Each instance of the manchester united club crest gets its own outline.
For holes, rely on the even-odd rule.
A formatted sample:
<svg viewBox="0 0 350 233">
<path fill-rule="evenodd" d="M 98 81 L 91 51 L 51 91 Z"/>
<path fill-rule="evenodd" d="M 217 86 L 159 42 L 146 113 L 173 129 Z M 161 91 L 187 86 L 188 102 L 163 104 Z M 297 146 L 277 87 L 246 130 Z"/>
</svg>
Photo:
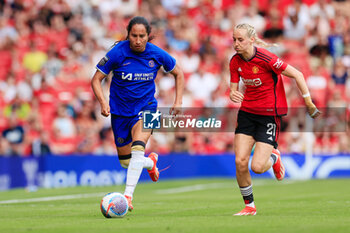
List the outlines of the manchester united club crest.
<svg viewBox="0 0 350 233">
<path fill-rule="evenodd" d="M 252 68 L 252 72 L 255 74 L 258 73 L 259 69 L 257 66 L 255 66 Z"/>
</svg>

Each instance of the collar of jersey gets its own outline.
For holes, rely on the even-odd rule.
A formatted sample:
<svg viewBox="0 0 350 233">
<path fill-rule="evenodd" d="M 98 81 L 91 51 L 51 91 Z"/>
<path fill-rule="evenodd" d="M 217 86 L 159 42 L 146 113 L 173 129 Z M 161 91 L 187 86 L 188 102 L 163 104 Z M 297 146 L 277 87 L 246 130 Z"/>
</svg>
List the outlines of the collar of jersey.
<svg viewBox="0 0 350 233">
<path fill-rule="evenodd" d="M 247 62 L 248 62 L 255 58 L 255 57 L 257 53 L 257 47 L 254 46 L 254 52 L 253 56 L 249 59 L 248 60 L 244 59 L 244 58 L 240 53 L 239 55 L 241 58 L 243 60 Z"/>
</svg>

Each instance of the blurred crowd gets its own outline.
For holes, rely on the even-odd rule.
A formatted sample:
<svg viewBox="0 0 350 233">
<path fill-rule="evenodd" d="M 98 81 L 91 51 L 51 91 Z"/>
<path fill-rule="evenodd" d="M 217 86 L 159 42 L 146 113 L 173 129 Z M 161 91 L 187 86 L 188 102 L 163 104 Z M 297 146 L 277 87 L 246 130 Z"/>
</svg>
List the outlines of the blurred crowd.
<svg viewBox="0 0 350 233">
<path fill-rule="evenodd" d="M 302 98 L 293 81 L 285 77 L 285 87 L 290 109 L 288 116 L 284 118 L 282 130 L 279 139 L 279 147 L 282 152 L 304 154 L 310 144 L 314 153 L 323 154 L 350 153 L 349 117 L 350 83 L 350 1 L 304 0 L 125 0 L 0 0 L 0 156 L 22 156 L 54 154 L 66 155 L 79 154 L 116 155 L 116 150 L 109 119 L 100 116 L 100 107 L 91 90 L 90 83 L 96 65 L 115 41 L 124 40 L 126 36 L 126 25 L 133 16 L 140 15 L 148 19 L 152 26 L 153 43 L 166 50 L 177 59 L 185 74 L 186 82 L 183 103 L 184 107 L 211 108 L 239 108 L 229 100 L 229 60 L 235 52 L 232 46 L 232 30 L 235 24 L 245 22 L 254 26 L 262 39 L 278 45 L 268 49 L 303 72 L 314 101 L 324 114 L 314 125 L 307 120 Z M 207 132 L 180 132 L 171 133 L 154 132 L 147 146 L 147 151 L 156 151 L 161 154 L 186 152 L 200 155 L 210 154 L 233 153 L 234 132 L 211 133 Z M 174 79 L 160 71 L 156 80 L 159 106 L 171 106 L 174 99 Z M 108 99 L 110 76 L 103 84 L 104 91 Z"/>
</svg>

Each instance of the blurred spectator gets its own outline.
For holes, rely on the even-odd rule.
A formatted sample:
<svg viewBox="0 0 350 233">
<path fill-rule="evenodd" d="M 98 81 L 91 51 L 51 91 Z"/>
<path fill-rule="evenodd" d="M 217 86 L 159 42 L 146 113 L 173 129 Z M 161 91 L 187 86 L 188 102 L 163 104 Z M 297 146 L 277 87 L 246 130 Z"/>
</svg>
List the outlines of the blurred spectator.
<svg viewBox="0 0 350 233">
<path fill-rule="evenodd" d="M 191 133 L 189 132 L 175 132 L 174 134 L 175 138 L 171 147 L 171 152 L 174 153 L 183 153 L 187 152 L 191 153 L 192 149 L 191 148 Z"/>
<path fill-rule="evenodd" d="M 96 118 L 93 107 L 93 103 L 94 102 L 90 101 L 88 102 L 84 102 L 75 120 L 76 130 L 77 128 L 77 134 L 82 137 L 86 136 L 90 131 L 95 132 L 99 131 L 98 126 L 96 123 Z"/>
<path fill-rule="evenodd" d="M 115 148 L 114 138 L 112 130 L 112 128 L 108 127 L 110 128 L 104 128 L 101 130 L 100 131 L 99 135 L 99 139 L 101 142 L 99 146 L 97 146 L 93 153 L 99 155 L 116 155 L 117 153 L 116 146 Z"/>
<path fill-rule="evenodd" d="M 9 126 L 7 128 L 6 127 L 2 133 L 2 137 L 6 140 L 9 146 L 9 147 L 6 152 L 6 153 L 11 155 L 22 156 L 23 154 L 23 144 L 25 136 L 25 132 L 23 127 L 19 123 L 16 116 L 14 115 L 13 115 L 8 118 L 9 122 Z"/>
<path fill-rule="evenodd" d="M 310 15 L 308 7 L 306 4 L 304 4 L 302 0 L 292 0 L 292 4 L 288 5 L 287 8 L 287 14 L 290 16 L 294 16 L 295 14 L 302 25 L 306 25 L 309 21 L 310 23 Z"/>
<path fill-rule="evenodd" d="M 331 75 L 332 79 L 336 85 L 340 85 L 338 86 L 344 87 L 346 82 L 348 78 L 348 73 L 346 68 L 343 63 L 341 59 L 337 59 L 334 66 L 334 69 Z"/>
<path fill-rule="evenodd" d="M 186 87 L 192 94 L 195 101 L 199 101 L 198 102 L 199 105 L 197 107 L 203 106 L 205 101 L 208 100 L 212 92 L 217 88 L 218 84 L 218 79 L 215 75 L 208 72 L 205 72 L 199 68 L 198 73 L 194 73 L 190 76 L 186 85 Z"/>
<path fill-rule="evenodd" d="M 17 95 L 20 100 L 24 101 L 29 103 L 33 98 L 33 89 L 31 81 L 32 76 L 28 73 L 25 73 L 25 75 L 24 79 L 18 82 L 17 85 Z"/>
<path fill-rule="evenodd" d="M 49 135 L 47 132 L 41 131 L 40 133 L 40 137 L 36 139 L 34 139 L 31 145 L 31 155 L 36 156 L 41 156 L 50 155 L 51 153 L 51 151 L 49 143 Z"/>
<path fill-rule="evenodd" d="M 246 15 L 241 18 L 238 22 L 239 24 L 242 23 L 247 23 L 253 26 L 258 34 L 262 34 L 265 29 L 266 24 L 265 19 L 265 18 L 261 16 L 258 12 L 258 10 L 257 6 L 253 5 L 248 8 Z"/>
<path fill-rule="evenodd" d="M 326 0 L 319 0 L 310 6 L 310 15 L 313 19 L 314 20 L 315 28 L 316 28 L 318 33 L 321 35 L 322 39 L 327 37 L 330 33 L 331 29 L 331 25 L 335 22 L 333 22 L 335 15 L 335 10 L 332 4 L 330 3 Z"/>
<path fill-rule="evenodd" d="M 85 135 L 79 139 L 82 139 L 78 141 L 77 147 L 75 153 L 82 154 L 90 154 L 94 152 L 99 145 L 100 141 L 98 139 L 98 135 L 96 135 L 96 131 L 94 131 L 90 130 L 92 131 L 87 131 Z"/>
<path fill-rule="evenodd" d="M 167 17 L 167 13 L 166 10 L 160 5 L 158 5 L 153 8 L 152 7 L 153 13 L 153 17 L 150 23 L 151 23 L 151 26 L 155 29 L 160 29 L 158 28 L 166 29 L 168 21 L 166 15 Z"/>
<path fill-rule="evenodd" d="M 179 59 L 181 63 L 181 66 L 185 75 L 185 78 L 187 78 L 189 74 L 196 72 L 198 70 L 200 62 L 200 56 L 194 50 L 193 46 L 190 46 L 185 52 Z"/>
<path fill-rule="evenodd" d="M 49 34 L 48 27 L 44 25 L 42 21 L 41 20 L 37 20 L 32 23 L 33 31 L 30 35 L 31 40 L 34 45 L 38 50 L 43 52 L 45 53 L 47 52 L 50 45 L 49 37 L 50 35 Z"/>
<path fill-rule="evenodd" d="M 6 40 L 15 41 L 17 40 L 18 36 L 18 34 L 15 28 L 8 23 L 9 19 L 8 19 L 3 15 L 1 15 L 0 18 L 0 43 L 4 43 Z"/>
<path fill-rule="evenodd" d="M 76 129 L 74 123 L 72 119 L 68 114 L 66 106 L 62 104 L 61 103 L 58 107 L 57 111 L 56 116 L 53 121 L 52 125 L 55 137 L 58 138 L 72 138 L 76 136 Z"/>
<path fill-rule="evenodd" d="M 162 5 L 167 11 L 173 15 L 177 15 L 180 11 L 181 6 L 183 5 L 185 1 L 183 0 L 161 0 Z"/>
<path fill-rule="evenodd" d="M 306 28 L 307 22 L 302 21 L 297 13 L 293 12 L 294 13 L 289 13 L 289 15 L 284 18 L 284 35 L 286 39 L 301 40 L 303 40 L 307 34 L 307 26 Z"/>
<path fill-rule="evenodd" d="M 333 67 L 333 60 L 329 53 L 328 49 L 328 45 L 323 44 L 319 43 L 312 47 L 310 50 L 311 57 L 309 62 L 312 69 L 316 69 L 316 67 L 322 67 L 330 71 Z"/>
<path fill-rule="evenodd" d="M 47 54 L 39 50 L 38 49 L 34 43 L 35 42 L 30 42 L 30 50 L 24 54 L 23 61 L 23 66 L 29 71 L 33 73 L 40 71 L 40 70 L 47 60 Z"/>
<path fill-rule="evenodd" d="M 7 79 L 5 82 L 1 82 L 0 85 L 0 89 L 3 93 L 2 99 L 3 98 L 6 103 L 10 102 L 15 98 L 17 94 L 17 90 L 15 82 L 15 78 L 11 72 L 10 75 L 9 73 Z"/>
<path fill-rule="evenodd" d="M 138 0 L 119 0 L 120 4 L 118 7 L 118 11 L 123 14 L 124 17 L 132 17 L 136 12 L 138 8 Z"/>
<path fill-rule="evenodd" d="M 68 42 L 69 30 L 66 23 L 65 22 L 64 16 L 59 14 L 54 14 L 50 19 L 49 25 L 50 24 L 51 25 L 49 33 L 50 37 L 50 43 L 55 45 L 56 52 L 61 56 L 65 58 L 68 46 Z M 65 17 L 67 18 L 65 19 L 70 19 L 70 15 Z"/>
<path fill-rule="evenodd" d="M 57 76 L 61 70 L 63 66 L 63 62 L 60 58 L 59 60 L 58 54 L 55 50 L 55 46 L 54 45 L 50 45 L 48 51 L 47 56 L 48 54 L 48 58 L 43 68 L 44 68 L 46 73 L 46 77 L 45 77 L 48 81 L 49 83 L 53 84 L 54 81 Z"/>
<path fill-rule="evenodd" d="M 329 50 L 330 54 L 334 59 L 338 59 L 339 58 L 343 55 L 344 51 L 344 48 L 343 39 L 342 35 L 336 34 L 330 34 L 328 37 Z"/>
<path fill-rule="evenodd" d="M 313 99 L 315 103 L 317 106 L 322 107 L 326 107 L 327 105 L 327 93 L 329 86 L 329 82 L 330 78 L 328 78 L 329 76 L 324 69 L 323 70 L 321 66 L 314 68 L 311 76 L 307 77 L 306 82 L 309 88 L 311 94 L 314 98 Z"/>
<path fill-rule="evenodd" d="M 12 101 L 5 106 L 4 107 L 3 111 L 4 115 L 6 118 L 10 118 L 13 116 L 14 116 L 19 120 L 22 122 L 25 122 L 28 118 L 31 112 L 31 107 L 29 103 L 24 101 L 17 96 L 12 100 Z"/>
<path fill-rule="evenodd" d="M 9 143 L 1 134 L 0 136 L 0 156 L 9 156 L 13 155 L 13 151 L 12 151 Z"/>
</svg>

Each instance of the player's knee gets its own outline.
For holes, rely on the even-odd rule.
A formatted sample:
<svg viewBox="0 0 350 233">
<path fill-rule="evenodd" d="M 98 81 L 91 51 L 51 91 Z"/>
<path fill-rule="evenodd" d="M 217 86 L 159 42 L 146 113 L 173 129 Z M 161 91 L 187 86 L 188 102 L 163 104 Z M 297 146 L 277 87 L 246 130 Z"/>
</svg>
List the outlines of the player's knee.
<svg viewBox="0 0 350 233">
<path fill-rule="evenodd" d="M 236 168 L 239 171 L 244 171 L 248 170 L 248 167 L 249 159 L 245 158 L 237 158 L 237 156 L 235 160 Z"/>
<path fill-rule="evenodd" d="M 124 168 L 128 168 L 130 161 L 130 159 L 126 160 L 120 160 L 120 165 Z"/>
<path fill-rule="evenodd" d="M 123 168 L 128 168 L 128 166 L 130 162 L 131 154 L 126 154 L 128 155 L 118 155 L 119 160 L 120 164 Z"/>
<path fill-rule="evenodd" d="M 260 174 L 265 172 L 265 165 L 261 163 L 252 163 L 251 168 L 254 173 Z"/>
<path fill-rule="evenodd" d="M 131 150 L 134 151 L 143 151 L 144 153 L 145 149 L 146 144 L 142 141 L 135 141 L 132 143 Z"/>
</svg>

